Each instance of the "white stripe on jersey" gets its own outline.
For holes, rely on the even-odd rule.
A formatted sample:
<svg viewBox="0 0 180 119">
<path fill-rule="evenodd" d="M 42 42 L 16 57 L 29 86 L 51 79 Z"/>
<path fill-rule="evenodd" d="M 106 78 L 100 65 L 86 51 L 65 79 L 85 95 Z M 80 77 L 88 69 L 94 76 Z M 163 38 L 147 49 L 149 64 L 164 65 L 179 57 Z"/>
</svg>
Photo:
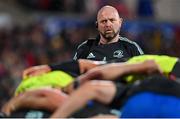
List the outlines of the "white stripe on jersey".
<svg viewBox="0 0 180 119">
<path fill-rule="evenodd" d="M 136 46 L 140 54 L 144 54 L 142 50 L 137 43 L 128 39 L 124 37 L 120 37 L 118 38 L 122 41 L 125 41 Z"/>
</svg>

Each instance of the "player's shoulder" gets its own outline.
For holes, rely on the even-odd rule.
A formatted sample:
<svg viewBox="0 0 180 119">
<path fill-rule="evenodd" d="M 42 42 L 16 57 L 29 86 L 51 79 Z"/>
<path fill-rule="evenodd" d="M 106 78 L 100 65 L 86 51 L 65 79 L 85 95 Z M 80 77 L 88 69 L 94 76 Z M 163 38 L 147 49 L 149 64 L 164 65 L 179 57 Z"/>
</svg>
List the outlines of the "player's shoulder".
<svg viewBox="0 0 180 119">
<path fill-rule="evenodd" d="M 128 47 L 130 47 L 134 49 L 134 48 L 138 48 L 137 49 L 140 54 L 144 54 L 142 50 L 139 45 L 135 42 L 131 40 L 127 39 L 129 38 L 124 37 L 120 37 L 119 40 L 119 41 Z"/>
<path fill-rule="evenodd" d="M 132 45 L 136 45 L 137 43 L 133 41 L 128 39 L 129 38 L 123 37 L 119 37 L 119 41 L 124 43 L 127 44 Z"/>
<path fill-rule="evenodd" d="M 93 38 L 88 38 L 88 39 L 78 45 L 77 49 L 81 48 L 85 46 L 91 46 L 96 40 L 96 38 L 91 37 Z"/>
</svg>

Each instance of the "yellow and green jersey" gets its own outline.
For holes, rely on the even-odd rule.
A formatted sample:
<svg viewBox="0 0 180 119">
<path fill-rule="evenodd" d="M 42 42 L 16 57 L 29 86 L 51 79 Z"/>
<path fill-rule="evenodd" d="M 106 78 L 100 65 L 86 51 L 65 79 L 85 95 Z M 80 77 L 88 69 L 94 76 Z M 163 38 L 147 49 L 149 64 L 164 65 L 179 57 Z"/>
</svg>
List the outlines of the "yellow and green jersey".
<svg viewBox="0 0 180 119">
<path fill-rule="evenodd" d="M 15 92 L 15 95 L 22 93 L 28 90 L 41 88 L 45 87 L 58 88 L 63 88 L 72 83 L 74 79 L 73 77 L 65 72 L 61 71 L 51 71 L 51 72 L 40 75 L 27 78 L 22 80 L 22 81 L 18 87 L 17 88 Z"/>
<path fill-rule="evenodd" d="M 147 60 L 153 60 L 158 64 L 160 68 L 163 72 L 164 75 L 167 76 L 170 74 L 173 69 L 175 65 L 178 60 L 178 58 L 174 57 L 167 56 L 163 55 L 139 55 L 141 56 L 136 56 L 132 58 L 130 58 L 127 62 L 128 64 L 132 64 L 139 63 L 143 62 Z M 136 80 L 139 78 L 139 79 L 143 79 L 139 77 L 141 76 L 134 75 L 130 75 L 125 78 L 125 79 L 129 82 Z"/>
</svg>

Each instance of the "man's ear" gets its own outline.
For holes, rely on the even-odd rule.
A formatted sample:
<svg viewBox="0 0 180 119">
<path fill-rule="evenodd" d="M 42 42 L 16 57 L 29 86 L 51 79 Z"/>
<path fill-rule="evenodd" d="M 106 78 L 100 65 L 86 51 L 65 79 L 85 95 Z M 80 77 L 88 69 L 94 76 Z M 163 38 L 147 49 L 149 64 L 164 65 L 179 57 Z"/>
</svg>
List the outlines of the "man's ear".
<svg viewBox="0 0 180 119">
<path fill-rule="evenodd" d="M 123 18 L 119 18 L 119 22 L 122 23 L 123 22 Z"/>
<path fill-rule="evenodd" d="M 98 28 L 98 22 L 96 20 L 95 25 L 95 27 Z"/>
</svg>

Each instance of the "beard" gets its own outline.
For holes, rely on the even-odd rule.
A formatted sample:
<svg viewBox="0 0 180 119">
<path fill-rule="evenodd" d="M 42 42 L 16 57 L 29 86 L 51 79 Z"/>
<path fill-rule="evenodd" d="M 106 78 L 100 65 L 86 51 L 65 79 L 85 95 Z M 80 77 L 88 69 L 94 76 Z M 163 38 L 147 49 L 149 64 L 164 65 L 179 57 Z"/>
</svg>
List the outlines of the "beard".
<svg viewBox="0 0 180 119">
<path fill-rule="evenodd" d="M 104 33 L 99 31 L 99 32 L 102 36 L 102 37 L 108 41 L 108 42 L 115 38 L 119 33 L 120 31 L 119 29 L 116 33 L 113 29 L 112 31 L 105 31 Z"/>
</svg>

